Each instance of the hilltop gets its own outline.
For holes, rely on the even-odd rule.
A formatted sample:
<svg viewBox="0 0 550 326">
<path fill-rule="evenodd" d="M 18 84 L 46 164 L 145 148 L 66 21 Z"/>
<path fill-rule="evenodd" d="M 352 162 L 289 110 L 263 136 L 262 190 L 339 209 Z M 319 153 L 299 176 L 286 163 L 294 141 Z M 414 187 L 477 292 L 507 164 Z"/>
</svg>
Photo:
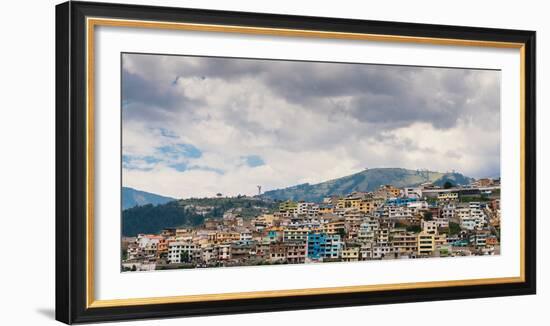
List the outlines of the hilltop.
<svg viewBox="0 0 550 326">
<path fill-rule="evenodd" d="M 426 182 L 430 182 L 441 187 L 447 180 L 456 185 L 464 185 L 470 183 L 473 179 L 456 172 L 446 173 L 431 171 L 422 171 L 399 168 L 372 168 L 347 176 L 316 184 L 311 184 L 307 183 L 281 189 L 266 191 L 261 197 L 273 200 L 299 200 L 319 202 L 325 197 L 332 195 L 345 195 L 355 191 L 363 192 L 374 191 L 382 185 L 389 184 L 399 188 L 408 187 L 414 187 Z"/>
<path fill-rule="evenodd" d="M 132 207 L 145 205 L 150 204 L 154 205 L 163 204 L 176 199 L 173 198 L 159 195 L 143 191 L 138 190 L 128 187 L 122 187 L 122 209 L 132 208 Z"/>
<path fill-rule="evenodd" d="M 134 236 L 139 233 L 157 233 L 166 227 L 195 226 L 202 224 L 206 218 L 221 219 L 225 212 L 231 211 L 245 218 L 252 218 L 262 213 L 275 211 L 278 206 L 278 201 L 288 200 L 316 202 L 321 202 L 324 197 L 332 195 L 346 195 L 355 191 L 366 192 L 375 190 L 381 185 L 390 184 L 399 188 L 416 186 L 429 181 L 441 187 L 447 180 L 456 185 L 465 185 L 474 180 L 459 173 L 445 173 L 430 171 L 420 171 L 397 168 L 376 168 L 363 171 L 344 177 L 316 184 L 303 184 L 282 189 L 268 191 L 260 196 L 252 197 L 241 196 L 237 197 L 193 198 L 178 200 L 128 188 L 123 188 L 123 202 L 127 202 L 124 193 L 131 195 L 132 205 L 125 207 L 122 213 L 122 233 L 126 236 Z"/>
</svg>

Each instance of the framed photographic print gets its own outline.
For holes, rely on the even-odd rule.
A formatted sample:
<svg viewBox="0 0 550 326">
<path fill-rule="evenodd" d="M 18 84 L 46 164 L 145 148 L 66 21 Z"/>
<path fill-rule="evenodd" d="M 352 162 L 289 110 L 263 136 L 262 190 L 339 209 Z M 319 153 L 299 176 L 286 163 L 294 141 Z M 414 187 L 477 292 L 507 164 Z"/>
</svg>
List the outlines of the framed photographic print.
<svg viewBox="0 0 550 326">
<path fill-rule="evenodd" d="M 56 6 L 56 319 L 68 323 L 284 310 L 529 294 L 535 294 L 535 32 L 527 31 L 249 13 L 70 1 Z"/>
</svg>

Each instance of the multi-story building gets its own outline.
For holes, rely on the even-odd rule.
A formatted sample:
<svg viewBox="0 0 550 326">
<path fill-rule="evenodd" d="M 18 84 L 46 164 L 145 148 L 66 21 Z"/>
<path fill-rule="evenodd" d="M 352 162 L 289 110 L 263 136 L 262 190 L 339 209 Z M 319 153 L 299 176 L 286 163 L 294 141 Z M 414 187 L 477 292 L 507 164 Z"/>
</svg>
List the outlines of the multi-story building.
<svg viewBox="0 0 550 326">
<path fill-rule="evenodd" d="M 188 263 L 192 261 L 198 257 L 196 256 L 201 254 L 200 248 L 194 244 L 189 242 L 178 241 L 174 241 L 169 243 L 168 248 L 168 254 L 167 259 L 170 264 L 177 263 Z"/>
<path fill-rule="evenodd" d="M 333 214 L 334 212 L 334 208 L 332 205 L 328 204 L 323 204 L 319 205 L 319 213 L 320 215 L 329 214 Z"/>
<path fill-rule="evenodd" d="M 393 229 L 390 236 L 391 238 L 391 244 L 394 249 L 394 252 L 399 256 L 415 256 L 418 251 L 418 247 L 417 234 L 410 232 L 408 232 L 404 229 Z"/>
<path fill-rule="evenodd" d="M 482 189 L 475 186 L 458 187 L 450 190 L 430 185 L 401 189 L 390 186 L 382 186 L 377 191 L 368 193 L 356 192 L 346 196 L 333 196 L 325 199 L 322 203 L 287 201 L 275 204 L 278 209 L 264 209 L 260 206 L 253 206 L 261 212 L 251 219 L 241 217 L 242 209 L 229 209 L 217 218 L 206 218 L 200 227 L 165 228 L 157 234 L 139 234 L 135 237 L 126 237 L 122 239 L 123 257 L 122 270 L 149 270 L 157 268 L 201 267 L 267 264 L 342 261 L 473 255 L 492 255 L 501 252 L 497 236 L 500 230 L 500 200 L 494 186 Z M 494 191 L 489 194 L 491 200 L 486 202 L 479 201 L 467 202 L 474 197 L 485 196 L 488 190 Z M 212 206 L 189 205 L 193 209 L 212 212 Z M 450 222 L 459 223 L 460 231 L 454 226 L 449 229 Z"/>
<path fill-rule="evenodd" d="M 222 231 L 216 233 L 216 237 L 215 242 L 220 243 L 228 243 L 232 242 L 239 241 L 241 237 L 241 233 L 234 231 Z"/>
<path fill-rule="evenodd" d="M 285 201 L 279 205 L 279 213 L 284 217 L 289 217 L 294 215 L 297 214 L 298 208 L 298 203 L 297 203 L 293 201 Z"/>
<path fill-rule="evenodd" d="M 314 203 L 304 202 L 299 202 L 297 205 L 297 213 L 298 215 L 302 215 L 310 217 L 315 217 L 319 215 L 320 208 L 318 204 Z"/>
<path fill-rule="evenodd" d="M 308 258 L 316 260 L 321 259 L 336 259 L 340 257 L 342 245 L 340 237 L 338 234 L 332 234 L 332 235 L 324 233 L 313 232 L 308 234 L 307 245 L 307 252 Z"/>
<path fill-rule="evenodd" d="M 324 260 L 331 259 L 336 259 L 340 258 L 342 246 L 340 235 L 336 234 L 327 234 L 323 243 L 321 243 L 321 248 L 322 256 Z"/>
<path fill-rule="evenodd" d="M 422 220 L 421 223 L 421 227 L 422 231 L 428 234 L 437 234 L 438 232 L 437 222 L 433 220 L 428 221 L 424 220 Z"/>
<path fill-rule="evenodd" d="M 216 245 L 210 244 L 206 244 L 208 245 L 205 245 L 200 248 L 201 258 L 202 261 L 207 264 L 213 262 L 217 262 L 218 254 L 218 248 Z"/>
<path fill-rule="evenodd" d="M 388 199 L 391 198 L 396 198 L 400 196 L 401 190 L 391 185 L 381 185 L 377 191 L 375 192 L 375 196 L 377 196 Z"/>
<path fill-rule="evenodd" d="M 467 230 L 482 229 L 486 223 L 486 216 L 484 210 L 484 205 L 478 202 L 470 202 L 467 206 L 463 205 L 456 209 L 456 214 L 460 222 L 461 227 Z"/>
<path fill-rule="evenodd" d="M 345 225 L 348 235 L 349 233 L 353 234 L 357 234 L 361 224 L 362 224 L 365 219 L 365 214 L 357 210 L 350 210 L 346 212 L 344 216 Z"/>
<path fill-rule="evenodd" d="M 421 210 L 427 210 L 429 207 L 428 203 L 426 201 L 420 200 L 414 200 L 416 201 L 411 201 L 406 204 L 407 207 L 412 210 L 413 213 L 415 213 Z"/>
<path fill-rule="evenodd" d="M 355 196 L 351 195 L 346 197 L 338 199 L 336 206 L 337 209 L 359 209 L 359 206 L 362 200 L 362 198 L 358 196 Z"/>
<path fill-rule="evenodd" d="M 441 218 L 443 218 L 449 220 L 454 220 L 455 216 L 456 205 L 452 203 L 444 203 L 441 207 L 440 214 Z"/>
<path fill-rule="evenodd" d="M 380 228 L 380 224 L 378 220 L 378 219 L 371 217 L 367 217 L 363 223 L 360 226 L 358 234 L 358 240 L 361 242 L 371 242 L 375 241 L 375 231 L 379 229 Z"/>
<path fill-rule="evenodd" d="M 418 187 L 408 187 L 403 189 L 403 193 L 404 197 L 416 199 L 418 199 L 422 198 L 422 189 Z"/>
<path fill-rule="evenodd" d="M 266 242 L 270 243 L 279 242 L 283 240 L 283 236 L 284 228 L 280 227 L 271 227 L 271 228 L 267 230 L 267 234 L 264 238 Z"/>
<path fill-rule="evenodd" d="M 239 242 L 245 244 L 252 242 L 253 238 L 252 233 L 251 231 L 247 229 L 242 229 L 244 230 L 239 231 L 240 236 L 239 238 Z"/>
<path fill-rule="evenodd" d="M 418 253 L 420 256 L 424 256 L 433 255 L 433 254 L 435 250 L 435 236 L 434 234 L 430 234 L 423 231 L 418 234 L 417 239 L 418 237 Z"/>
<path fill-rule="evenodd" d="M 378 208 L 383 205 L 384 201 L 382 198 L 365 198 L 358 203 L 357 208 L 360 212 L 367 214 L 370 214 Z"/>
<path fill-rule="evenodd" d="M 459 197 L 459 196 L 458 192 L 442 192 L 444 193 L 439 193 L 437 197 L 439 201 L 445 201 L 443 202 L 453 201 L 457 201 Z"/>
<path fill-rule="evenodd" d="M 383 245 L 372 243 L 368 243 L 362 245 L 360 249 L 360 260 L 371 260 L 389 258 L 394 258 L 394 247 L 387 245 Z"/>
<path fill-rule="evenodd" d="M 159 247 L 163 253 L 165 252 L 166 246 L 166 242 L 163 236 L 158 235 L 146 234 L 138 234 L 136 239 L 136 243 L 139 248 L 140 254 L 147 257 L 159 257 Z"/>
<path fill-rule="evenodd" d="M 360 247 L 356 246 L 351 246 L 353 247 L 346 247 L 346 248 L 342 250 L 342 261 L 347 262 L 358 261 L 359 259 L 360 251 Z"/>
<path fill-rule="evenodd" d="M 470 234 L 469 241 L 472 246 L 476 248 L 486 247 L 487 243 L 487 239 L 489 235 L 489 231 L 477 231 Z"/>
<path fill-rule="evenodd" d="M 387 210 L 387 214 L 390 219 L 396 219 L 401 220 L 412 219 L 413 217 L 413 212 L 414 210 L 408 207 L 400 206 L 386 206 L 385 209 Z"/>
<path fill-rule="evenodd" d="M 218 260 L 221 261 L 226 261 L 230 259 L 231 257 L 231 244 L 218 244 L 217 246 Z"/>
<path fill-rule="evenodd" d="M 293 242 L 289 243 L 285 243 L 286 248 L 286 252 L 287 262 L 293 264 L 300 263 L 304 263 L 306 258 L 307 248 L 307 243 L 305 242 Z"/>
<path fill-rule="evenodd" d="M 270 263 L 304 263 L 306 256 L 306 243 L 291 243 L 277 243 L 271 244 L 269 248 L 270 256 Z"/>
<path fill-rule="evenodd" d="M 305 227 L 299 227 L 295 228 L 285 228 L 283 231 L 283 242 L 306 242 L 307 240 L 308 234 L 310 231 L 310 229 Z"/>
<path fill-rule="evenodd" d="M 345 230 L 345 219 L 341 218 L 337 218 L 332 220 L 327 223 L 322 224 L 321 227 L 322 232 L 326 233 L 327 234 L 341 234 L 346 231 Z"/>
</svg>

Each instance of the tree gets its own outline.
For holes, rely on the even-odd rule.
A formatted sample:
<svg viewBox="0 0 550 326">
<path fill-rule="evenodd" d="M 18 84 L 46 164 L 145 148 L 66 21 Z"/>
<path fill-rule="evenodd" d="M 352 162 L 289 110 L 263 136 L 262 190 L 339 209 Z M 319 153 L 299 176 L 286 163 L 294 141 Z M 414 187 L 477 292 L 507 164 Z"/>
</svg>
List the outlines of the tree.
<svg viewBox="0 0 550 326">
<path fill-rule="evenodd" d="M 180 255 L 180 263 L 185 263 L 189 262 L 189 255 L 188 251 L 182 251 Z"/>
<path fill-rule="evenodd" d="M 399 222 L 395 222 L 394 228 L 405 228 L 408 226 L 403 223 Z"/>
<path fill-rule="evenodd" d="M 446 181 L 443 186 L 444 189 L 449 189 L 454 187 L 454 184 L 449 181 Z"/>
<path fill-rule="evenodd" d="M 406 227 L 406 229 L 408 232 L 419 233 L 421 230 L 420 225 L 418 225 L 414 224 L 416 225 L 411 225 Z"/>
<path fill-rule="evenodd" d="M 458 223 L 450 222 L 449 225 L 449 233 L 450 235 L 454 235 L 460 233 L 461 229 L 459 224 Z"/>
<path fill-rule="evenodd" d="M 425 212 L 424 211 L 423 218 L 425 221 L 429 221 L 433 220 L 433 213 L 429 211 Z"/>
<path fill-rule="evenodd" d="M 345 239 L 346 235 L 346 230 L 342 228 L 343 229 L 339 229 L 338 231 L 338 235 L 339 234 L 341 239 Z"/>
</svg>

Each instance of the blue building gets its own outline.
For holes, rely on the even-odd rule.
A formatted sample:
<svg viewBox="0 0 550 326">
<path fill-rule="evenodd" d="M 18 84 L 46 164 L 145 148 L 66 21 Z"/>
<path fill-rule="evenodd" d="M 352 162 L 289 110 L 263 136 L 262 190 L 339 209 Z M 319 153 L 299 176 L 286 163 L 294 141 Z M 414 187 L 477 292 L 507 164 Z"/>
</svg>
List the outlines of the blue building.
<svg viewBox="0 0 550 326">
<path fill-rule="evenodd" d="M 336 234 L 332 235 L 328 235 L 324 233 L 310 232 L 307 238 L 308 250 L 307 254 L 308 258 L 312 259 L 329 258 L 337 258 L 340 256 L 342 245 L 340 235 Z"/>
<path fill-rule="evenodd" d="M 405 206 L 409 203 L 418 201 L 418 199 L 416 198 L 393 198 L 395 199 L 390 199 L 386 200 L 385 205 L 390 206 Z"/>
<path fill-rule="evenodd" d="M 267 240 L 271 243 L 281 241 L 283 238 L 283 232 L 280 230 L 270 230 L 267 235 Z"/>
</svg>

